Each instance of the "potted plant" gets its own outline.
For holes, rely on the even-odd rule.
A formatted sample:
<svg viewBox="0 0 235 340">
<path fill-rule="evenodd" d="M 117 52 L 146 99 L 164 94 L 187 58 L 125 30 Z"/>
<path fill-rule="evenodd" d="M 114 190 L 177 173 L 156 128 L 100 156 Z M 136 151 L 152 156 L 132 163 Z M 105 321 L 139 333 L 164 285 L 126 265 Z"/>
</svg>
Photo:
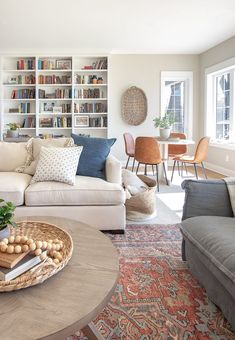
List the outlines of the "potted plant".
<svg viewBox="0 0 235 340">
<path fill-rule="evenodd" d="M 6 125 L 10 128 L 7 131 L 7 137 L 14 138 L 18 138 L 19 136 L 19 132 L 20 124 L 18 123 L 9 123 Z"/>
<path fill-rule="evenodd" d="M 164 117 L 157 117 L 153 120 L 154 122 L 154 126 L 160 128 L 160 137 L 163 139 L 168 139 L 170 136 L 171 130 L 171 126 L 175 123 L 175 119 L 173 113 L 165 113 Z"/>
<path fill-rule="evenodd" d="M 6 238 L 10 236 L 10 230 L 9 225 L 15 227 L 19 226 L 13 221 L 14 212 L 15 210 L 15 206 L 10 202 L 6 202 L 2 199 L 0 199 L 0 239 Z"/>
</svg>

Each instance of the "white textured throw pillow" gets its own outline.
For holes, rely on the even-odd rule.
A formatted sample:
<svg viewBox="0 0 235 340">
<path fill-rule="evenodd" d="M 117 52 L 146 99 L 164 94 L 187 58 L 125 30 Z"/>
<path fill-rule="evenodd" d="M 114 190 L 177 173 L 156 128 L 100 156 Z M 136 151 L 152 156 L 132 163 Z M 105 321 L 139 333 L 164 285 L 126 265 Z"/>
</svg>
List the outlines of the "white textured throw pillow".
<svg viewBox="0 0 235 340">
<path fill-rule="evenodd" d="M 67 184 L 74 185 L 77 168 L 79 160 L 82 150 L 82 145 L 77 147 L 65 148 L 57 147 L 59 148 L 51 147 L 41 147 L 39 159 L 35 173 L 31 181 L 31 185 L 36 182 L 53 181 L 62 182 Z"/>
</svg>

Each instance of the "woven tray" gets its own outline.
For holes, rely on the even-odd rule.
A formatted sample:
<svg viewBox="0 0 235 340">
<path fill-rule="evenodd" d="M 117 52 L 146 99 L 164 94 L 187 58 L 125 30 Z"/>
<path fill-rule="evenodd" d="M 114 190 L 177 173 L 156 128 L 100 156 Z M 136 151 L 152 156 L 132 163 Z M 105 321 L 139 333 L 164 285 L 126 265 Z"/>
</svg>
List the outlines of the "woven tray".
<svg viewBox="0 0 235 340">
<path fill-rule="evenodd" d="M 0 281 L 0 292 L 7 292 L 22 289 L 31 286 L 39 284 L 43 282 L 47 279 L 54 275 L 65 267 L 72 255 L 73 247 L 73 242 L 71 236 L 67 232 L 60 228 L 54 225 L 43 222 L 34 221 L 18 222 L 19 228 L 10 230 L 12 235 L 24 235 L 35 240 L 35 241 L 40 240 L 58 239 L 63 241 L 63 247 L 61 251 L 62 260 L 59 264 L 51 263 L 46 261 L 34 267 L 30 270 L 26 272 L 18 277 L 10 281 Z"/>
<path fill-rule="evenodd" d="M 147 99 L 145 94 L 143 90 L 137 87 L 133 86 L 133 87 L 128 88 L 124 93 L 122 97 L 121 109 L 122 113 L 122 117 L 124 121 L 130 125 L 134 125 L 135 126 L 139 125 L 144 122 L 147 116 Z"/>
</svg>

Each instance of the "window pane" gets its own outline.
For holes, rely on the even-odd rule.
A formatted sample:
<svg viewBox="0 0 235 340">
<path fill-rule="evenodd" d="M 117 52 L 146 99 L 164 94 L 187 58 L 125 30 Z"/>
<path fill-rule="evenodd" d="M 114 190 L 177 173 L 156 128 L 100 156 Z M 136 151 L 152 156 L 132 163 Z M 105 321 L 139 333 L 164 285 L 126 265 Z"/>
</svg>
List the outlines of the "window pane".
<svg viewBox="0 0 235 340">
<path fill-rule="evenodd" d="M 216 137 L 217 139 L 228 140 L 229 138 L 231 122 L 230 123 L 231 115 L 231 109 L 230 104 L 231 98 L 230 79 L 230 75 L 229 73 L 225 73 L 225 74 L 215 77 L 216 87 L 215 109 L 216 111 Z"/>
<path fill-rule="evenodd" d="M 165 96 L 164 100 L 165 102 L 165 113 L 173 113 L 176 121 L 174 125 L 173 126 L 173 130 L 176 132 L 184 132 L 185 118 L 185 105 L 184 101 L 185 93 L 185 81 L 165 81 L 165 92 L 164 90 Z"/>
</svg>

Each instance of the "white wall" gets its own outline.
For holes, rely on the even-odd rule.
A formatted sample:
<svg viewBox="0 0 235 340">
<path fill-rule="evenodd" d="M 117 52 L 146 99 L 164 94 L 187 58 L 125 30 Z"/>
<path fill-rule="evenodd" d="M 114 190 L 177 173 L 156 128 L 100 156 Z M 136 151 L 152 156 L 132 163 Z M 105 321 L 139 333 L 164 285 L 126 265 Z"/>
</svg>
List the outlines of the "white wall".
<svg viewBox="0 0 235 340">
<path fill-rule="evenodd" d="M 109 109 L 109 137 L 116 137 L 117 141 L 112 148 L 112 153 L 120 160 L 126 160 L 124 149 L 123 132 L 129 132 L 135 136 L 156 136 L 158 131 L 154 128 L 153 119 L 155 116 L 160 114 L 160 75 L 161 71 L 193 71 L 194 83 L 193 82 L 194 94 L 193 119 L 193 138 L 198 140 L 198 86 L 199 58 L 197 55 L 111 55 L 109 66 L 110 71 L 109 78 L 109 94 L 110 98 Z M 130 126 L 123 121 L 121 115 L 121 97 L 124 91 L 131 86 L 136 86 L 141 88 L 146 94 L 148 102 L 148 114 L 145 122 L 138 126 Z"/>
<path fill-rule="evenodd" d="M 205 118 L 206 114 L 205 109 L 205 69 L 213 65 L 217 64 L 230 58 L 235 57 L 235 36 L 203 53 L 199 56 L 200 78 L 200 94 L 199 92 L 200 100 L 200 107 L 199 130 L 199 135 L 202 136 L 205 130 Z M 224 174 L 231 175 L 235 176 L 235 150 L 228 150 L 218 147 L 210 146 L 207 160 L 208 164 L 212 169 L 223 172 Z"/>
</svg>

